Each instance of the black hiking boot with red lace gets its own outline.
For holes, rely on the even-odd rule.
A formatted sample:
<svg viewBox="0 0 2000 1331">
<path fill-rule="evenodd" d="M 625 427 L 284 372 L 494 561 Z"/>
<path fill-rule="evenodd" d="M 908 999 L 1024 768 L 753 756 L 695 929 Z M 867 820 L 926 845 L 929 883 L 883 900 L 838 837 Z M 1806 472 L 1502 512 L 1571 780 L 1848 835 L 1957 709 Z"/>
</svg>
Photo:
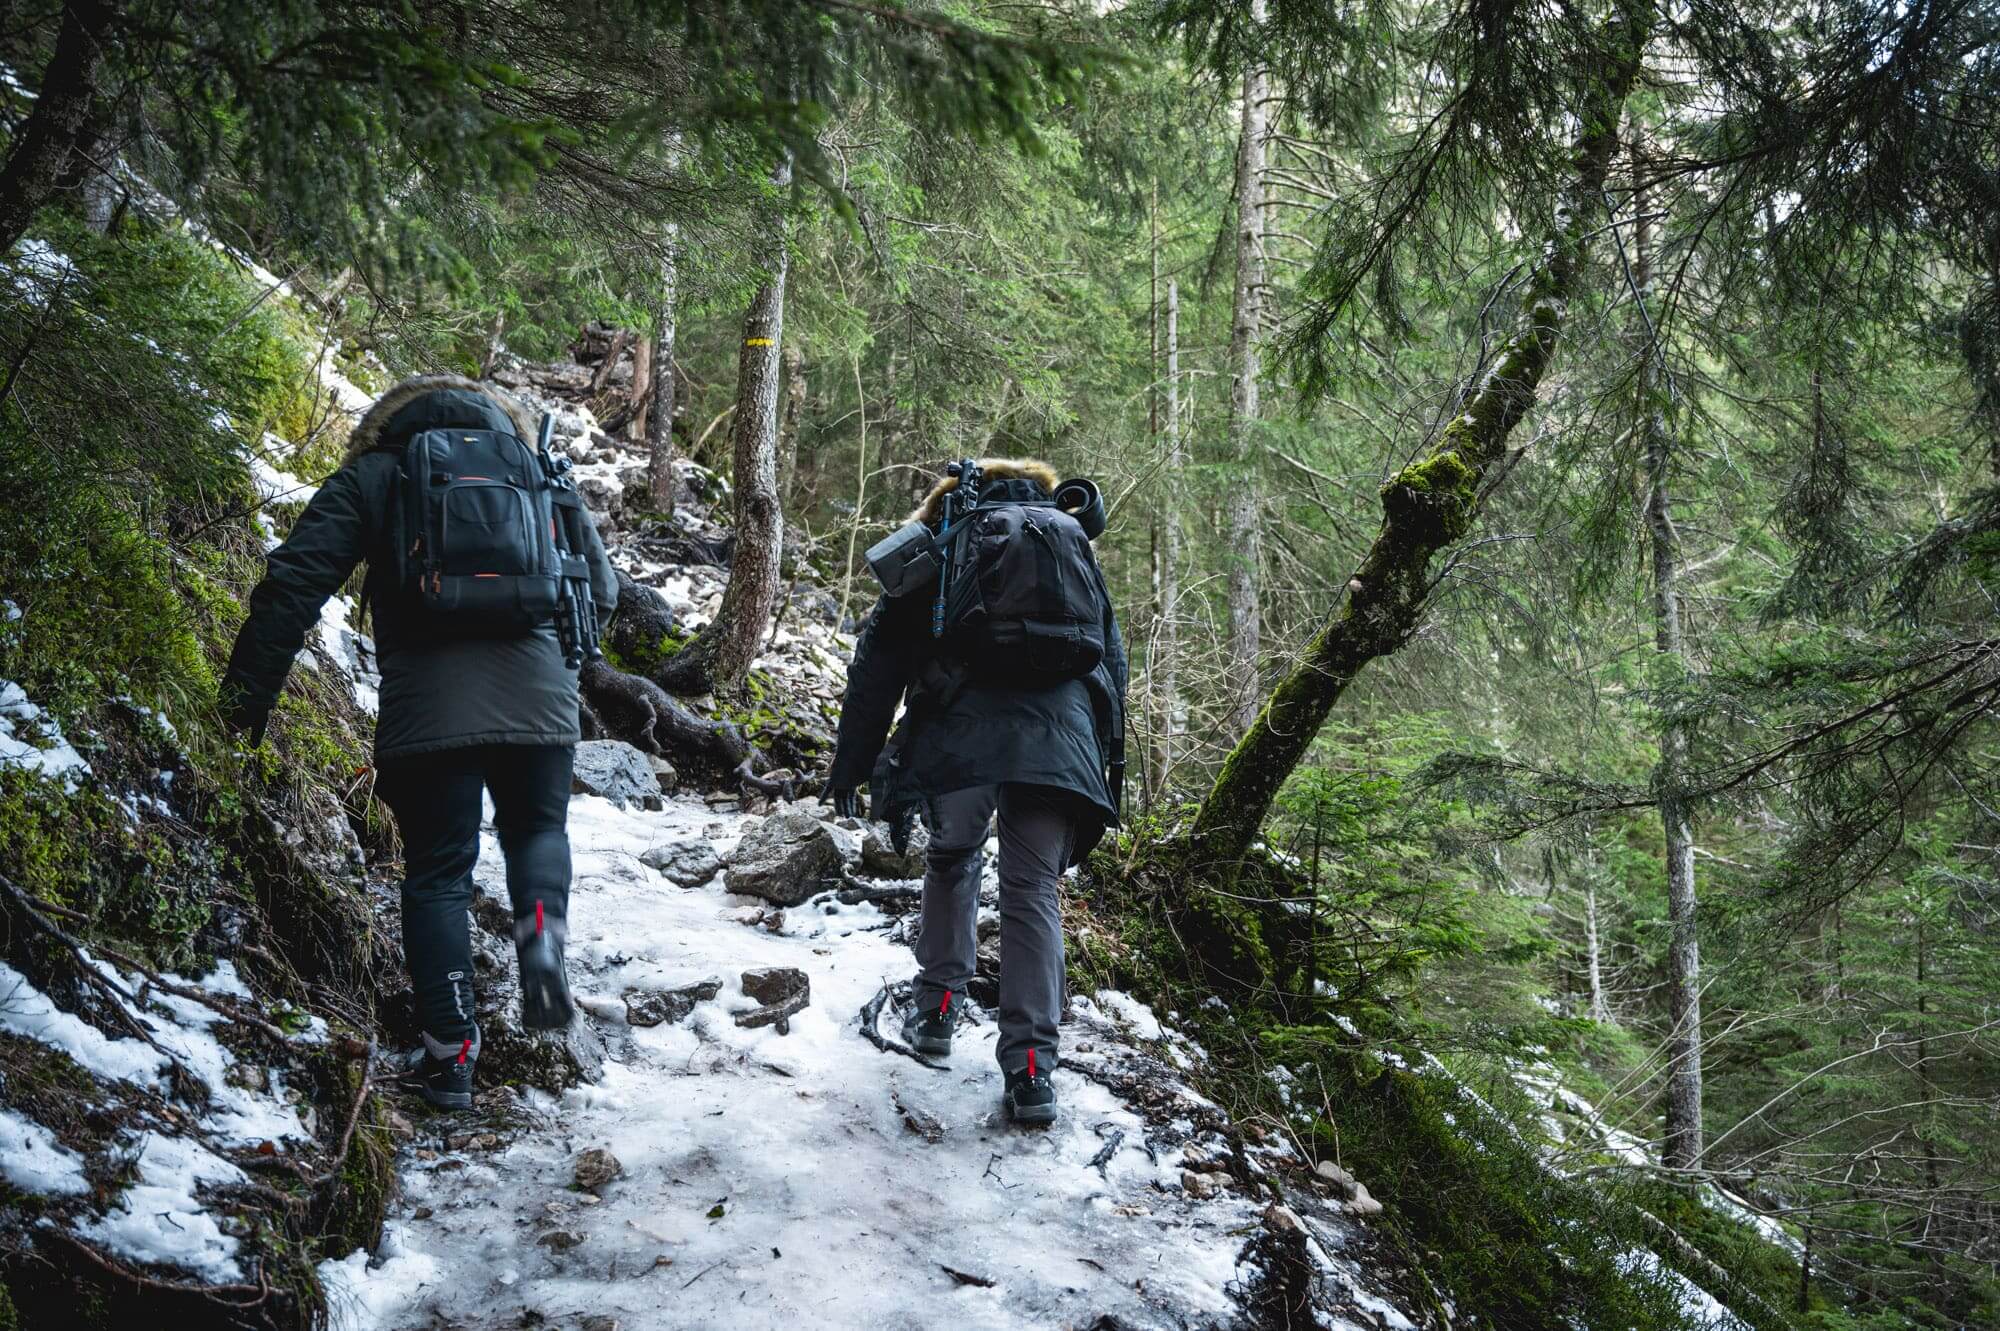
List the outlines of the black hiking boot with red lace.
<svg viewBox="0 0 2000 1331">
<path fill-rule="evenodd" d="M 953 1036 L 964 1000 L 963 995 L 950 990 L 921 995 L 917 1005 L 905 1019 L 902 1028 L 903 1039 L 917 1052 L 926 1055 L 947 1056 L 951 1052 Z"/>
<path fill-rule="evenodd" d="M 473 1072 L 480 1048 L 479 1034 L 476 1028 L 470 1036 L 454 1043 L 439 1041 L 422 1032 L 422 1046 L 411 1054 L 404 1070 L 403 1080 L 417 1091 L 432 1106 L 441 1109 L 469 1109 L 472 1105 Z"/>
<path fill-rule="evenodd" d="M 517 921 L 514 928 L 522 998 L 522 1026 L 529 1031 L 561 1030 L 571 1025 L 575 1013 L 564 966 L 565 920 L 545 913 L 543 903 L 536 902 L 533 915 Z"/>
<path fill-rule="evenodd" d="M 1025 1067 L 1006 1073 L 1005 1105 L 1012 1120 L 1018 1124 L 1041 1125 L 1051 1124 L 1056 1120 L 1058 1112 L 1056 1093 L 1046 1063 L 1038 1064 L 1036 1051 L 1029 1049 Z"/>
</svg>

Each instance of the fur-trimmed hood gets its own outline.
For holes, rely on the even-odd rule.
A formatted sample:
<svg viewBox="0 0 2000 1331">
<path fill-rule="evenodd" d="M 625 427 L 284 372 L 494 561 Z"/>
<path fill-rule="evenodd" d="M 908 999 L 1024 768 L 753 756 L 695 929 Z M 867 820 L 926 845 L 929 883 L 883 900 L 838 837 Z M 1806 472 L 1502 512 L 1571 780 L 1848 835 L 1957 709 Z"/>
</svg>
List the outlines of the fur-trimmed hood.
<svg viewBox="0 0 2000 1331">
<path fill-rule="evenodd" d="M 1036 483 L 1047 493 L 1052 494 L 1059 483 L 1057 471 L 1048 463 L 1035 459 L 988 458 L 975 461 L 984 481 L 1023 479 Z M 932 489 L 918 508 L 907 520 L 931 525 L 939 519 L 943 497 L 958 487 L 959 478 L 945 475 Z"/>
<path fill-rule="evenodd" d="M 489 403 L 498 410 L 519 437 L 532 448 L 538 433 L 538 421 L 525 405 L 500 388 L 451 373 L 411 377 L 393 386 L 370 407 L 352 429 L 346 455 L 349 460 L 385 442 L 384 435 L 398 415 L 420 399 L 435 393 L 470 396 L 487 400 L 470 406 L 484 407 Z M 474 422 L 469 420 L 453 420 L 452 425 L 474 426 Z"/>
</svg>

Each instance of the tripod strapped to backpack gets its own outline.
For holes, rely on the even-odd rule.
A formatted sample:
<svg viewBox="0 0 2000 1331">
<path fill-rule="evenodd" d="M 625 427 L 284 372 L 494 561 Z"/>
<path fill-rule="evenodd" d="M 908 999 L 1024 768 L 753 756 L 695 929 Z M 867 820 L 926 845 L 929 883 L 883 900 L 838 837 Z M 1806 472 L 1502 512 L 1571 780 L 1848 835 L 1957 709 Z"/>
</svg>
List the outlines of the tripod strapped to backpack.
<svg viewBox="0 0 2000 1331">
<path fill-rule="evenodd" d="M 549 488 L 555 519 L 551 524 L 559 566 L 559 586 L 555 622 L 566 665 L 574 670 L 601 656 L 596 605 L 591 591 L 589 561 L 579 552 L 585 547 L 579 529 L 582 501 L 570 476 L 572 459 L 552 453 L 554 419 L 552 414 L 544 413 L 538 430 L 537 453 Z"/>
<path fill-rule="evenodd" d="M 937 592 L 932 610 L 932 635 L 934 639 L 944 637 L 952 561 L 949 557 L 949 535 L 957 524 L 978 505 L 981 471 L 976 462 L 968 459 L 947 465 L 946 474 L 957 479 L 959 484 L 943 496 L 936 540 L 939 548 L 947 553 L 940 561 Z"/>
</svg>

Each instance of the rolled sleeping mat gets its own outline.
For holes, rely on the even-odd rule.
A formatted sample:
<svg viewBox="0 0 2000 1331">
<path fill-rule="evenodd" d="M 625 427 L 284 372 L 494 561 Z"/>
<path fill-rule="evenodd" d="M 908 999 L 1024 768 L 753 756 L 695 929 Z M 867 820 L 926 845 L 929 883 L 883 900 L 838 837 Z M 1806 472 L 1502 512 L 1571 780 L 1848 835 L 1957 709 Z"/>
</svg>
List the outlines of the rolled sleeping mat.
<svg viewBox="0 0 2000 1331">
<path fill-rule="evenodd" d="M 920 522 L 909 522 L 869 548 L 864 559 L 890 596 L 900 596 L 925 586 L 935 586 L 942 564 L 934 536 L 928 527 Z"/>
<path fill-rule="evenodd" d="M 1054 491 L 1053 501 L 1057 507 L 1071 516 L 1079 523 L 1088 539 L 1096 540 L 1107 527 L 1107 514 L 1102 496 L 1097 486 L 1089 479 L 1077 478 L 1062 482 Z"/>
</svg>

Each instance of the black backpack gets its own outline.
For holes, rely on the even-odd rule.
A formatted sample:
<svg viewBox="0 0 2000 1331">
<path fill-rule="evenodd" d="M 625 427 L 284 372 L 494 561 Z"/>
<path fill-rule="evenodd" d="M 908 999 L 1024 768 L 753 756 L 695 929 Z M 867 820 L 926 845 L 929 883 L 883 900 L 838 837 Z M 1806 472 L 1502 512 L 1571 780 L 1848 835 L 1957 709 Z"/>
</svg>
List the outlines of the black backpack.
<svg viewBox="0 0 2000 1331">
<path fill-rule="evenodd" d="M 950 524 L 940 538 L 946 561 L 942 603 L 934 609 L 933 630 L 951 654 L 968 664 L 975 675 L 997 682 L 1044 686 L 1090 674 L 1104 658 L 1108 593 L 1083 526 L 1048 499 L 977 504 Z"/>
<path fill-rule="evenodd" d="M 558 549 L 556 479 L 539 454 L 512 433 L 478 429 L 440 428 L 414 434 L 402 450 L 399 573 L 397 581 L 428 626 L 444 637 L 518 637 L 555 618 L 562 595 L 563 551 Z"/>
</svg>

